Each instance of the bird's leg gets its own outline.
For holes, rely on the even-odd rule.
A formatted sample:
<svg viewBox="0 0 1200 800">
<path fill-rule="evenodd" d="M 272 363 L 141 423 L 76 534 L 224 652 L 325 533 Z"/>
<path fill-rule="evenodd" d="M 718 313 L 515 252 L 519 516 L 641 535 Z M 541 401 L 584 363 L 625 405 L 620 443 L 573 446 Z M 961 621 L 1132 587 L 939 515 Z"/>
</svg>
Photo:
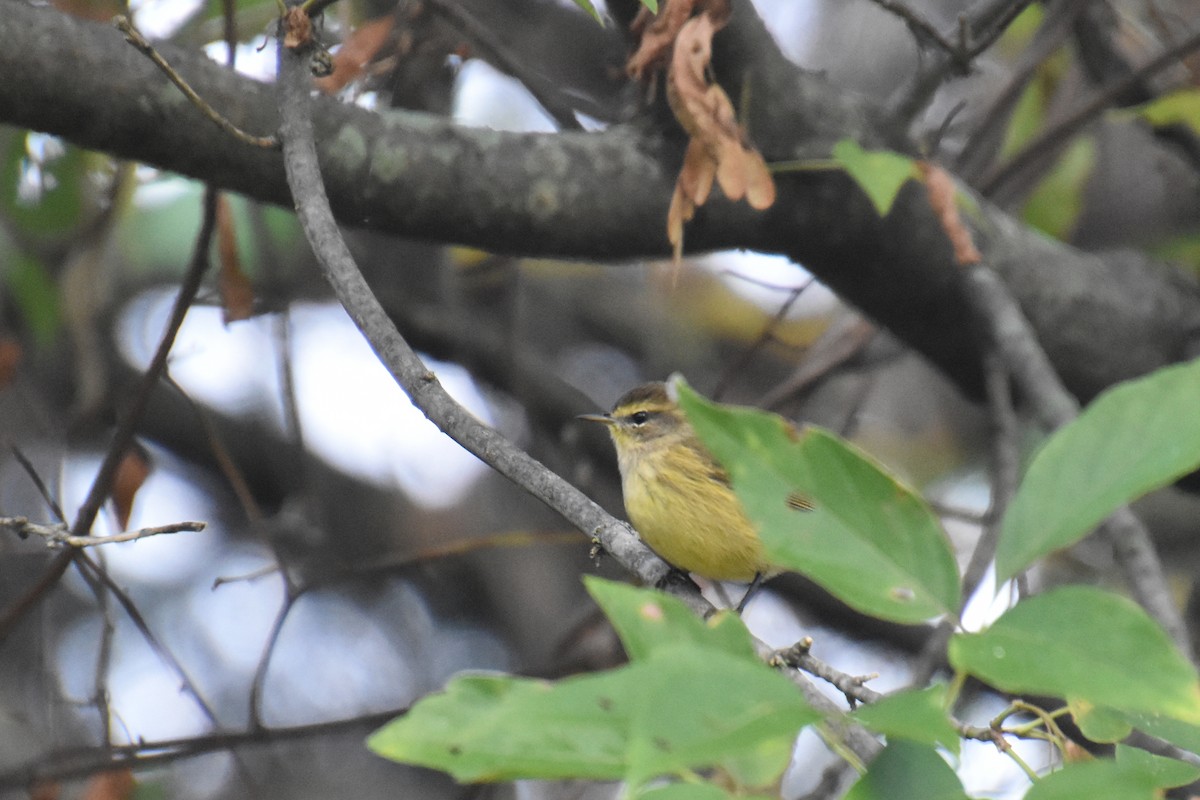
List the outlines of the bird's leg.
<svg viewBox="0 0 1200 800">
<path fill-rule="evenodd" d="M 740 616 L 743 612 L 749 601 L 762 585 L 764 581 L 764 575 L 761 571 L 755 574 L 753 580 L 747 589 L 736 609 L 736 613 Z"/>
</svg>

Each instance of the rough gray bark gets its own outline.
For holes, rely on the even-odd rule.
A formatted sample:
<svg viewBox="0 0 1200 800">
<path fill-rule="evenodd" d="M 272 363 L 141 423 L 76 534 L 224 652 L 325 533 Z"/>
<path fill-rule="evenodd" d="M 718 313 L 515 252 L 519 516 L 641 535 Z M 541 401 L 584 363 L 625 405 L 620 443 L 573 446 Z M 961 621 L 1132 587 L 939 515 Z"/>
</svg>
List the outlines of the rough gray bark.
<svg viewBox="0 0 1200 800">
<path fill-rule="evenodd" d="M 499 252 L 610 259 L 667 255 L 664 220 L 682 143 L 626 126 L 595 134 L 514 134 L 459 127 L 445 120 L 412 113 L 369 112 L 319 97 L 313 111 L 323 170 L 333 209 L 343 223 L 424 239 L 464 243 Z M 972 394 L 981 387 L 980 361 L 952 254 L 919 186 L 909 185 L 888 217 L 879 219 L 855 185 L 837 172 L 780 175 L 780 200 L 765 214 L 717 201 L 701 209 L 686 233 L 692 251 L 735 247 L 786 254 L 918 349 Z M 232 142 L 190 107 L 162 75 L 111 28 L 16 2 L 3 2 L 0 30 L 6 45 L 0 52 L 0 121 L 60 135 L 72 142 L 193 176 L 264 201 L 290 205 L 279 154 Z M 1069 389 L 1084 401 L 1109 384 L 1200 352 L 1200 294 L 1195 285 L 1136 254 L 1092 255 L 1047 240 L 984 202 L 973 226 L 984 255 L 1015 295 Z M 833 141 L 850 135 L 867 145 L 911 149 L 875 104 L 795 67 L 782 58 L 756 16 L 743 4 L 730 28 L 718 36 L 716 62 L 751 77 L 750 132 L 769 160 L 827 156 Z M 233 74 L 202 56 L 164 45 L 162 52 L 208 100 L 244 129 L 265 135 L 278 127 L 272 88 Z"/>
</svg>

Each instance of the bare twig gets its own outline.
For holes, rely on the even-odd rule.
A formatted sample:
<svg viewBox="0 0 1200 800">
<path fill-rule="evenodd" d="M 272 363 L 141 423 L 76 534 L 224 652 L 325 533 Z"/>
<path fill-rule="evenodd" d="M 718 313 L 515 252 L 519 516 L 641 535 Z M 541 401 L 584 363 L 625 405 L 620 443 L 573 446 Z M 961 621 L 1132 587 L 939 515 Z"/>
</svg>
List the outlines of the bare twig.
<svg viewBox="0 0 1200 800">
<path fill-rule="evenodd" d="M 125 36 L 127 41 L 144 54 L 177 86 L 197 109 L 225 132 L 250 145 L 267 149 L 275 149 L 280 145 L 276 136 L 263 137 L 255 136 L 240 129 L 209 104 L 188 84 L 135 28 L 129 18 L 123 15 L 117 15 L 112 22 Z"/>
<path fill-rule="evenodd" d="M 924 108 L 937 89 L 953 74 L 963 74 L 970 68 L 971 62 L 990 47 L 1032 0 L 988 0 L 958 18 L 957 31 L 958 43 L 950 45 L 937 62 L 914 77 L 909 84 L 896 92 L 895 98 L 890 104 L 892 112 L 898 119 L 911 120 Z M 942 34 L 938 40 L 949 43 L 949 37 Z"/>
<path fill-rule="evenodd" d="M 819 380 L 859 355 L 877 332 L 876 327 L 855 311 L 847 310 L 834 320 L 809 348 L 793 373 L 758 399 L 757 405 L 769 409 L 776 409 L 790 398 L 802 392 Z"/>
<path fill-rule="evenodd" d="M 71 536 L 87 536 L 101 507 L 110 493 L 114 476 L 133 437 L 134 431 L 148 404 L 151 393 L 165 371 L 167 357 L 186 313 L 196 296 L 208 264 L 208 251 L 215 225 L 217 191 L 210 189 L 205 192 L 202 221 L 191 261 L 172 310 L 165 332 L 128 409 L 120 420 L 108 449 L 86 497 L 78 510 L 70 531 Z M 67 568 L 81 553 L 80 548 L 69 548 L 58 554 L 35 584 L 0 614 L 0 644 L 15 626 L 45 595 L 59 580 Z"/>
<path fill-rule="evenodd" d="M 46 539 L 48 546 L 55 548 L 66 547 L 75 547 L 79 548 L 133 541 L 157 535 L 201 531 L 206 527 L 206 523 L 188 521 L 127 531 L 109 536 L 82 536 L 72 535 L 67 525 L 63 523 L 40 524 L 32 522 L 24 517 L 0 517 L 0 527 L 8 527 L 23 538 L 30 535 L 38 536 Z"/>
<path fill-rule="evenodd" d="M 975 128 L 964 145 L 956 161 L 956 173 L 969 183 L 990 163 L 1003 138 L 1005 127 L 1001 121 L 1014 107 L 1022 92 L 1044 62 L 1055 53 L 1069 35 L 1076 20 L 1086 7 L 1089 0 L 1071 0 L 1066 3 L 1052 6 L 1029 46 L 1021 54 L 1005 86 L 990 102 L 987 108 L 975 122 Z"/>
<path fill-rule="evenodd" d="M 407 709 L 401 708 L 348 719 L 289 727 L 205 734 L 201 736 L 155 741 L 140 741 L 134 744 L 114 746 L 110 748 L 86 748 L 50 754 L 39 760 L 0 775 L 0 792 L 19 790 L 41 782 L 77 778 L 119 768 L 141 768 L 169 763 L 213 752 L 232 750 L 246 746 L 304 740 L 343 733 L 371 730 L 405 713 Z"/>
<path fill-rule="evenodd" d="M 842 692 L 850 703 L 873 703 L 883 698 L 883 694 L 867 687 L 866 682 L 876 676 L 854 676 L 840 671 L 812 655 L 810 651 L 813 643 L 812 638 L 806 637 L 790 647 L 775 651 L 770 658 L 771 666 L 788 667 L 805 671 L 829 683 Z"/>
<path fill-rule="evenodd" d="M 651 585 L 657 584 L 668 572 L 670 567 L 645 546 L 627 525 L 612 517 L 590 499 L 457 404 L 401 336 L 360 273 L 333 218 L 319 170 L 313 134 L 305 61 L 301 54 L 280 47 L 279 106 L 285 166 L 300 222 L 321 267 L 335 294 L 391 374 L 425 415 L 456 442 L 555 510 L 588 535 L 594 537 L 622 565 Z M 702 613 L 710 613 L 711 607 L 698 593 L 683 591 L 680 595 L 689 606 Z"/>
<path fill-rule="evenodd" d="M 430 11 L 453 24 L 469 37 L 475 48 L 485 54 L 494 65 L 521 83 L 562 130 L 582 131 L 583 127 L 575 115 L 574 110 L 557 95 L 554 86 L 542 75 L 528 67 L 529 59 L 513 51 L 497 38 L 493 30 L 484 25 L 465 8 L 453 0 L 428 0 L 427 4 Z"/>
<path fill-rule="evenodd" d="M 183 666 L 170 650 L 160 641 L 150 628 L 148 623 L 127 593 L 94 561 L 84 551 L 76 550 L 77 557 L 75 562 L 81 571 L 89 574 L 101 583 L 106 590 L 112 594 L 148 645 L 167 667 L 177 674 L 181 683 L 181 688 L 191 694 L 196 704 L 208 720 L 215 726 L 220 724 L 213 709 Z"/>
<path fill-rule="evenodd" d="M 719 400 L 732 381 L 761 348 L 776 338 L 775 331 L 804 291 L 814 282 L 815 278 L 810 276 L 806 281 L 789 290 L 789 295 L 766 324 L 756 339 L 725 369 L 712 393 L 712 400 Z"/>
<path fill-rule="evenodd" d="M 1053 150 L 1087 125 L 1129 89 L 1176 63 L 1179 59 L 1200 48 L 1200 30 L 1178 44 L 1170 48 L 1127 76 L 1098 91 L 1092 99 L 1052 127 L 1042 131 L 1006 163 L 993 168 L 978 181 L 977 188 L 985 196 L 992 196 L 1007 182 L 1016 176 L 1032 163 Z"/>
<path fill-rule="evenodd" d="M 920 44 L 931 42 L 941 49 L 960 69 L 964 70 L 969 67 L 969 60 L 964 60 L 965 49 L 942 35 L 932 23 L 916 10 L 895 0 L 871 0 L 874 4 L 903 20 Z"/>
<path fill-rule="evenodd" d="M 65 522 L 66 518 L 64 513 L 57 501 L 50 492 L 44 481 L 32 463 L 16 445 L 12 445 L 10 449 L 25 472 L 56 519 L 61 522 Z"/>
</svg>

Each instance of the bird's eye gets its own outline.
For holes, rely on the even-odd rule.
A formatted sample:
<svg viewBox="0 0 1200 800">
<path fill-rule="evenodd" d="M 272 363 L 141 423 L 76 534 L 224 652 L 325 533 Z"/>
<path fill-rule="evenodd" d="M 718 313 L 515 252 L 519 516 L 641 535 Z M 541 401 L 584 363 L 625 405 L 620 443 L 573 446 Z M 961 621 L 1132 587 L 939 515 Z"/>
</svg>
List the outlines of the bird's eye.
<svg viewBox="0 0 1200 800">
<path fill-rule="evenodd" d="M 636 425 L 643 425 L 649 418 L 649 412 L 642 410 L 629 415 L 631 422 Z"/>
</svg>

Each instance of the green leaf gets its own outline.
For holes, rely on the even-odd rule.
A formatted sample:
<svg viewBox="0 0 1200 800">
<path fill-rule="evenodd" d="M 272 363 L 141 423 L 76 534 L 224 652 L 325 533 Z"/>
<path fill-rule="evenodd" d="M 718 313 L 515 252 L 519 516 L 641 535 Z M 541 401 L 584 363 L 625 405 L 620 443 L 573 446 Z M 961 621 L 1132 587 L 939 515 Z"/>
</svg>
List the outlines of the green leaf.
<svg viewBox="0 0 1200 800">
<path fill-rule="evenodd" d="M 799 432 L 779 416 L 754 409 L 713 404 L 692 392 L 681 379 L 676 381 L 681 405 L 703 442 L 726 469 L 750 519 L 758 526 L 771 563 L 806 575 L 851 606 L 869 614 L 896 621 L 914 623 L 958 611 L 959 581 L 953 554 L 939 522 L 922 499 L 862 453 L 829 432 L 811 427 Z M 815 503 L 812 511 L 796 509 L 797 497 Z"/>
<path fill-rule="evenodd" d="M 48 149 L 61 146 L 61 154 L 49 156 L 39 164 L 27 153 L 27 141 L 32 134 L 18 131 L 7 137 L 7 148 L 0 173 L 0 213 L 6 217 L 9 224 L 29 235 L 50 239 L 72 232 L 82 221 L 84 194 L 89 178 L 88 152 L 47 136 Z M 41 187 L 31 197 L 18 197 L 20 185 Z M 35 180 L 21 180 L 26 175 L 38 176 Z"/>
<path fill-rule="evenodd" d="M 1145 377 L 1117 385 L 1097 397 L 1077 418 L 1054 433 L 1037 452 L 1006 515 L 996 558 L 997 584 L 1023 570 L 1040 557 L 1078 541 L 1117 508 L 1200 467 L 1200 414 L 1196 413 L 1200 387 L 1200 360 L 1161 369 Z"/>
<path fill-rule="evenodd" d="M 869 770 L 850 788 L 843 800 L 968 800 L 960 781 L 952 769 L 932 748 L 900 739 L 890 743 L 870 765 Z"/>
<path fill-rule="evenodd" d="M 646 789 L 632 796 L 637 800 L 730 800 L 733 796 L 711 783 L 673 783 L 663 786 L 657 786 Z"/>
<path fill-rule="evenodd" d="M 1156 755 L 1134 747 L 1118 744 L 1116 748 L 1116 762 L 1131 770 L 1137 770 L 1151 777 L 1157 787 L 1171 788 L 1191 783 L 1200 777 L 1200 767 L 1175 759 Z"/>
<path fill-rule="evenodd" d="M 0 265 L 0 281 L 11 294 L 38 344 L 47 345 L 53 340 L 59 325 L 59 298 L 57 289 L 43 264 L 31 257 L 20 253 L 6 255 Z"/>
<path fill-rule="evenodd" d="M 1083 797 L 1092 800 L 1153 800 L 1159 796 L 1153 777 L 1141 770 L 1104 759 L 1085 762 L 1071 763 L 1033 784 L 1025 796 L 1025 800 L 1078 800 Z"/>
<path fill-rule="evenodd" d="M 1110 743 L 1121 741 L 1131 733 L 1132 725 L 1125 715 L 1119 711 L 1074 698 L 1069 703 L 1071 713 L 1080 729 L 1087 738 L 1095 742 Z"/>
<path fill-rule="evenodd" d="M 634 661 L 644 660 L 657 650 L 682 644 L 691 643 L 714 648 L 732 655 L 758 661 L 749 633 L 737 615 L 729 612 L 718 613 L 706 621 L 699 618 L 677 599 L 665 594 L 591 576 L 584 576 L 585 586 L 614 626 L 630 659 Z"/>
<path fill-rule="evenodd" d="M 1027 201 L 1022 212 L 1023 219 L 1032 226 L 1057 239 L 1067 240 L 1083 207 L 1083 192 L 1095 166 L 1096 154 L 1095 143 L 1091 137 L 1076 138 L 1059 159 L 1055 166 L 1038 185 Z"/>
<path fill-rule="evenodd" d="M 959 752 L 960 738 L 945 709 L 945 686 L 935 685 L 924 689 L 900 692 L 888 696 L 877 702 L 862 706 L 851 715 L 870 729 L 885 734 L 891 740 L 898 738 L 906 739 L 930 746 L 941 745 L 954 754 Z"/>
<path fill-rule="evenodd" d="M 949 646 L 950 661 L 956 670 L 967 672 L 1004 691 L 1075 698 L 1121 710 L 1167 714 L 1191 722 L 1200 721 L 1200 682 L 1193 666 L 1176 649 L 1165 632 L 1131 601 L 1092 587 L 1068 586 L 1022 601 L 982 633 L 954 635 Z"/>
<path fill-rule="evenodd" d="M 444 770 L 461 782 L 549 778 L 624 779 L 637 785 L 650 778 L 766 752 L 777 753 L 776 776 L 786 767 L 792 741 L 801 727 L 820 718 L 787 680 L 764 665 L 709 648 L 682 645 L 655 651 L 648 659 L 608 672 L 566 679 L 557 683 L 498 676 L 459 677 L 450 683 L 444 693 L 422 699 L 406 714 L 374 734 L 367 743 L 375 752 L 394 760 Z"/>
<path fill-rule="evenodd" d="M 590 0 L 574 0 L 575 4 L 588 13 L 599 23 L 603 26 L 603 20 L 598 11 Z"/>
<path fill-rule="evenodd" d="M 919 175 L 912 159 L 890 150 L 866 151 L 853 139 L 846 138 L 838 141 L 833 148 L 833 158 L 864 191 L 870 199 L 880 217 L 887 216 L 904 182 Z"/>
<path fill-rule="evenodd" d="M 1175 91 L 1145 104 L 1121 111 L 1112 114 L 1119 118 L 1140 118 L 1157 127 L 1178 124 L 1186 125 L 1195 133 L 1200 133 L 1200 90 L 1192 88 Z"/>
</svg>

